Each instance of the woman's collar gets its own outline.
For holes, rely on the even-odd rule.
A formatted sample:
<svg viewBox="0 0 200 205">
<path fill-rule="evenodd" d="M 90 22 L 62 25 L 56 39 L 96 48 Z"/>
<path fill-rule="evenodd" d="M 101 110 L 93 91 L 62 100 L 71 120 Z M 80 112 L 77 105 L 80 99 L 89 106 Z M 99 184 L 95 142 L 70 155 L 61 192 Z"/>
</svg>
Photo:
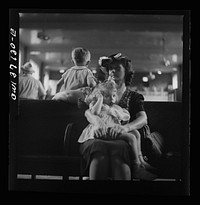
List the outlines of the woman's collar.
<svg viewBox="0 0 200 205">
<path fill-rule="evenodd" d="M 122 83 L 122 85 L 118 87 L 118 91 L 121 91 L 119 92 L 124 93 L 126 89 L 126 87 L 125 83 Z"/>
<path fill-rule="evenodd" d="M 121 98 L 125 92 L 127 87 L 126 86 L 124 82 L 119 89 L 118 87 L 118 96 L 120 96 L 120 100 Z"/>
</svg>

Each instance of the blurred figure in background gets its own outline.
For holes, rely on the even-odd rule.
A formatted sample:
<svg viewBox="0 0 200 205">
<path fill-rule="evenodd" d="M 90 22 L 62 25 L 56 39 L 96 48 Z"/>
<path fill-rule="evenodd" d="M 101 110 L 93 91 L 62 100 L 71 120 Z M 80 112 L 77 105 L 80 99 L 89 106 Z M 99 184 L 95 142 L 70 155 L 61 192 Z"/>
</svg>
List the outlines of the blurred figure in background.
<svg viewBox="0 0 200 205">
<path fill-rule="evenodd" d="M 48 88 L 46 91 L 46 96 L 45 100 L 51 100 L 53 97 L 52 93 L 52 89 L 49 85 Z"/>
<path fill-rule="evenodd" d="M 46 92 L 41 82 L 33 77 L 32 74 L 35 72 L 31 63 L 29 62 L 27 62 L 21 67 L 22 73 L 19 77 L 19 98 L 22 99 L 45 99 L 46 93 Z"/>
<path fill-rule="evenodd" d="M 74 66 L 69 69 L 63 74 L 61 79 L 58 81 L 57 86 L 57 91 L 56 95 L 51 99 L 56 100 L 62 100 L 74 103 L 76 103 L 79 98 L 84 98 L 84 92 L 85 92 L 83 88 L 91 88 L 95 86 L 96 86 L 96 80 L 92 72 L 88 67 L 89 64 L 91 60 L 91 55 L 89 49 L 79 47 L 72 50 L 72 60 L 74 64 Z"/>
</svg>

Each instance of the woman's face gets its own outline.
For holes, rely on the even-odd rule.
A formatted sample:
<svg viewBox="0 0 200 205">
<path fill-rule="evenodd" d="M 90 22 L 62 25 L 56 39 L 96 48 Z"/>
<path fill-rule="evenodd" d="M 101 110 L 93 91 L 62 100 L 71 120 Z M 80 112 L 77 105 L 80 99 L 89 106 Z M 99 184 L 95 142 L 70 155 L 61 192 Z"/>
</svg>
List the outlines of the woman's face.
<svg viewBox="0 0 200 205">
<path fill-rule="evenodd" d="M 120 65 L 115 66 L 117 67 L 110 68 L 109 73 L 109 77 L 112 77 L 115 82 L 115 83 L 119 84 L 120 82 L 124 82 L 125 75 L 125 71 L 124 67 L 120 64 Z"/>
</svg>

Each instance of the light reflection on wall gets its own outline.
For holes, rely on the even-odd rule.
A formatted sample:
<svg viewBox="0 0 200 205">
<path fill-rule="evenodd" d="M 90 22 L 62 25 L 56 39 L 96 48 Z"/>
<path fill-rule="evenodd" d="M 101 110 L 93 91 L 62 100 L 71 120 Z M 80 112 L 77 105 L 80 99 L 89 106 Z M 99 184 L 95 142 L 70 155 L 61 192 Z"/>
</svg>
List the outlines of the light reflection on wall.
<svg viewBox="0 0 200 205">
<path fill-rule="evenodd" d="M 56 93 L 57 81 L 55 80 L 49 80 L 48 82 L 49 88 L 51 91 L 51 95 L 55 95 Z"/>
<path fill-rule="evenodd" d="M 45 72 L 44 75 L 45 73 L 44 78 L 44 86 L 45 90 L 47 90 L 49 86 L 49 74 L 46 70 Z"/>
<path fill-rule="evenodd" d="M 176 73 L 174 73 L 172 77 L 172 87 L 173 89 L 177 89 L 178 87 L 178 74 Z"/>
</svg>

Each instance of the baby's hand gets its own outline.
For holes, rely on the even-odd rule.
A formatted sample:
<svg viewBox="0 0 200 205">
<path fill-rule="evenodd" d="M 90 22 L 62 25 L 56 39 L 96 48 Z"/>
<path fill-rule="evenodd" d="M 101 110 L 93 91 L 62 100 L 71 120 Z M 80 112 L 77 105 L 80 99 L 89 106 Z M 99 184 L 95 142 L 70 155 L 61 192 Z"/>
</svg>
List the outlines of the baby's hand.
<svg viewBox="0 0 200 205">
<path fill-rule="evenodd" d="M 103 98 L 103 96 L 100 91 L 97 91 L 95 94 L 95 96 L 97 99 L 102 98 Z"/>
</svg>

